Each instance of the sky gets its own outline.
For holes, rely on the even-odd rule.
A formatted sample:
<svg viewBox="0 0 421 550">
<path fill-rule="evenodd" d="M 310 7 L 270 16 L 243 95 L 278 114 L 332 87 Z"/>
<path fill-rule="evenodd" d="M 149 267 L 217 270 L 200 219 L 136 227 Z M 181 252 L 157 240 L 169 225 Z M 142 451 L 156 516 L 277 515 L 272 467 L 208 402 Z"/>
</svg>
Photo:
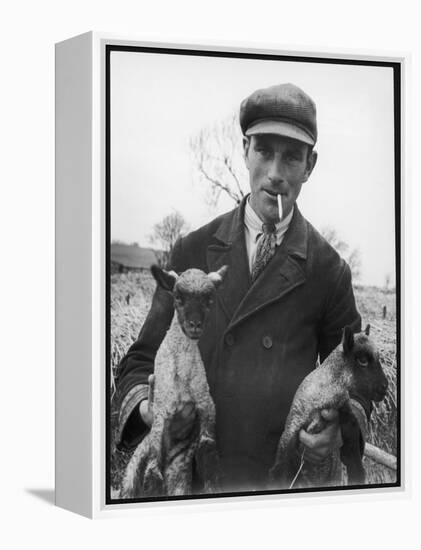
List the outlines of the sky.
<svg viewBox="0 0 421 550">
<path fill-rule="evenodd" d="M 207 189 L 197 178 L 188 142 L 201 130 L 238 112 L 241 101 L 256 89 L 284 82 L 292 82 L 307 92 L 316 102 L 319 138 L 316 146 L 318 162 L 309 180 L 304 184 L 297 202 L 302 213 L 318 229 L 331 226 L 350 247 L 359 249 L 362 263 L 360 283 L 383 286 L 387 274 L 395 282 L 393 101 L 393 73 L 391 68 L 318 63 L 222 58 L 115 51 L 111 53 L 111 238 L 128 242 L 137 242 L 142 246 L 151 246 L 150 237 L 154 225 L 170 212 L 179 211 L 188 222 L 190 229 L 195 229 L 234 207 L 234 202 L 223 196 L 215 208 L 205 200 Z"/>
</svg>

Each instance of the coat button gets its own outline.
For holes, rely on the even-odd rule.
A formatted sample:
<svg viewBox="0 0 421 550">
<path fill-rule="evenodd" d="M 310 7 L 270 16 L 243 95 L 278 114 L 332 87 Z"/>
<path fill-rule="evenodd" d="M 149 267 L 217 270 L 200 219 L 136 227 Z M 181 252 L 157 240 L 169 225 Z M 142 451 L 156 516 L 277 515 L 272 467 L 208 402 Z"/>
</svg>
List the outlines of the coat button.
<svg viewBox="0 0 421 550">
<path fill-rule="evenodd" d="M 267 349 L 269 349 L 272 347 L 273 343 L 272 338 L 269 336 L 265 336 L 262 338 L 262 342 L 263 346 Z"/>
<path fill-rule="evenodd" d="M 227 345 L 232 346 L 234 343 L 234 337 L 232 333 L 228 333 L 225 338 L 225 341 Z"/>
</svg>

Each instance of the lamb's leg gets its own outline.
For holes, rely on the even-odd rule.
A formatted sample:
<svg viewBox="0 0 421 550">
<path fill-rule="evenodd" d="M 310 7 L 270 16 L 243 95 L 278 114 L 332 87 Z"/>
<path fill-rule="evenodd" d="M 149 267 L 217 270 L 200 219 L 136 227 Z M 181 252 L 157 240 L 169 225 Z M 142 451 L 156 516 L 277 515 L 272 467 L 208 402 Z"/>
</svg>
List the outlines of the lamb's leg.
<svg viewBox="0 0 421 550">
<path fill-rule="evenodd" d="M 299 441 L 298 436 L 301 429 L 307 425 L 306 430 L 310 433 L 317 433 L 321 431 L 325 424 L 319 411 L 313 414 L 312 418 L 307 418 L 304 410 L 293 407 L 286 420 L 285 427 L 280 439 L 277 450 L 274 464 L 270 471 L 269 476 L 272 485 L 278 486 L 278 488 L 289 488 L 292 481 L 300 466 L 301 459 L 299 451 Z"/>
<path fill-rule="evenodd" d="M 156 457 L 149 460 L 143 476 L 143 483 L 141 486 L 142 496 L 148 496 L 152 497 L 164 495 L 165 491 L 165 485 L 159 462 Z"/>
<path fill-rule="evenodd" d="M 120 492 L 120 498 L 134 498 L 143 496 L 143 484 L 146 470 L 148 466 L 150 455 L 150 433 L 140 443 L 134 452 L 126 468 Z"/>
<path fill-rule="evenodd" d="M 359 438 L 358 436 L 360 431 L 358 422 L 353 413 L 349 401 L 339 409 L 339 420 L 341 428 L 343 443 L 341 450 L 341 461 L 345 464 L 347 471 L 349 485 L 360 485 L 365 483 L 365 471 L 363 466 Z"/>
<path fill-rule="evenodd" d="M 298 450 L 298 429 L 295 432 L 282 435 L 278 448 L 274 465 L 271 467 L 269 474 L 270 488 L 284 489 L 288 489 L 300 465 L 300 458 Z"/>
<path fill-rule="evenodd" d="M 215 409 L 212 401 L 208 401 L 206 405 L 198 410 L 198 414 L 200 425 L 200 430 L 197 448 L 195 454 L 196 471 L 203 488 L 204 492 L 209 493 L 219 492 L 219 460 L 216 443 L 215 430 Z"/>
<path fill-rule="evenodd" d="M 293 403 L 285 423 L 284 429 L 280 438 L 275 458 L 274 464 L 269 473 L 269 480 L 272 487 L 281 488 L 288 488 L 300 464 L 300 458 L 298 450 L 299 445 L 298 436 L 300 430 L 308 421 L 305 416 L 305 411 L 300 407 Z"/>
<path fill-rule="evenodd" d="M 170 432 L 168 424 L 168 419 L 164 419 L 161 415 L 155 415 L 154 421 L 150 435 L 151 442 L 148 462 L 143 481 L 143 491 L 146 496 L 161 496 L 168 494 L 167 487 L 166 470 L 169 462 L 168 457 L 169 450 L 171 449 Z"/>
<path fill-rule="evenodd" d="M 196 451 L 195 458 L 197 474 L 203 487 L 203 491 L 206 493 L 213 493 L 219 491 L 219 459 L 215 439 L 210 437 L 207 435 L 203 435 L 200 439 Z"/>
<path fill-rule="evenodd" d="M 326 487 L 339 485 L 341 480 L 338 476 L 337 469 L 337 463 L 339 459 L 339 452 L 333 451 L 319 463 L 312 463 L 308 461 L 304 462 L 303 468 L 300 474 L 299 486 L 303 488 Z M 314 412 L 313 418 L 305 429 L 308 434 L 318 434 L 326 428 L 328 423 L 323 417 L 320 410 Z"/>
<path fill-rule="evenodd" d="M 192 493 L 193 461 L 196 443 L 190 441 L 180 442 L 179 443 L 176 448 L 180 451 L 172 457 L 171 463 L 167 465 L 165 474 L 167 494 L 170 496 L 183 495 L 188 495 Z"/>
<path fill-rule="evenodd" d="M 192 428 L 188 436 L 182 439 L 174 439 L 171 433 L 170 422 L 173 420 L 167 419 L 164 425 L 162 445 L 163 465 L 165 489 L 166 494 L 169 496 L 191 494 L 192 485 L 193 459 L 199 436 L 199 427 L 200 425 L 198 416 L 196 415 Z"/>
<path fill-rule="evenodd" d="M 162 447 L 163 425 L 162 419 L 157 416 L 154 421 L 151 431 L 148 433 L 135 450 L 127 467 L 122 485 L 121 494 L 122 498 L 130 498 L 148 496 L 156 496 L 164 493 L 164 482 L 162 472 Z"/>
</svg>

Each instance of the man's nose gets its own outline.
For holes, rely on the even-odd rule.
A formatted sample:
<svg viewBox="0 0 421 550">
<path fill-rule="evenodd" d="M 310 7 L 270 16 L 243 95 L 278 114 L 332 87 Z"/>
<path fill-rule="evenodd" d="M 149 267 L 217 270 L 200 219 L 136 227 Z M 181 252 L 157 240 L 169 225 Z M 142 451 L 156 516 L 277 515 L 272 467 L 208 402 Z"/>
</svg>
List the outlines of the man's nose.
<svg viewBox="0 0 421 550">
<path fill-rule="evenodd" d="M 274 184 L 279 184 L 285 181 L 285 177 L 284 166 L 282 160 L 275 157 L 272 162 L 269 169 L 268 176 L 269 180 Z"/>
</svg>

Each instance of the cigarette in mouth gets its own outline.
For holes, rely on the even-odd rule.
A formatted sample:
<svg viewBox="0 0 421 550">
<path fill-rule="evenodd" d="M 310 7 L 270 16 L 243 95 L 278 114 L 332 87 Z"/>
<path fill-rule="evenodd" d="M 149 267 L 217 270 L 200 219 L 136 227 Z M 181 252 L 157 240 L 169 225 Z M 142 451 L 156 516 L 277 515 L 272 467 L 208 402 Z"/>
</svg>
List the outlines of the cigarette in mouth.
<svg viewBox="0 0 421 550">
<path fill-rule="evenodd" d="M 283 214 L 282 199 L 281 194 L 278 194 L 277 197 L 278 206 L 279 218 L 282 222 Z"/>
</svg>

